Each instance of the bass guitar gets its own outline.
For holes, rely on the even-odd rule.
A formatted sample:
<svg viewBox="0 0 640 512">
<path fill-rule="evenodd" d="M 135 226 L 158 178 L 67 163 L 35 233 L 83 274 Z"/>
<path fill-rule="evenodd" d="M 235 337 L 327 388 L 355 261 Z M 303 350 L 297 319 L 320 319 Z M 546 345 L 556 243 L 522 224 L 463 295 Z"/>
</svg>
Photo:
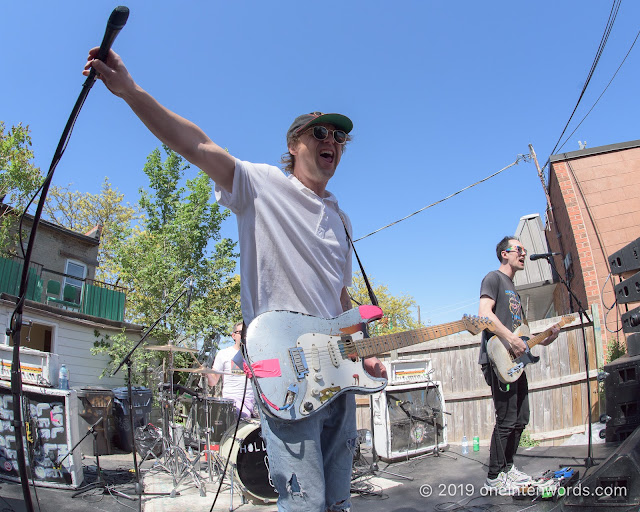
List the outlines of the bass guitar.
<svg viewBox="0 0 640 512">
<path fill-rule="evenodd" d="M 300 420 L 323 408 L 338 396 L 348 391 L 363 394 L 379 392 L 386 386 L 387 379 L 373 377 L 365 371 L 363 362 L 365 358 L 466 330 L 474 334 L 494 324 L 490 320 L 466 315 L 461 320 L 404 332 L 366 338 L 367 324 L 382 317 L 382 310 L 376 306 L 360 306 L 333 318 L 324 319 L 300 313 L 285 311 L 270 311 L 257 316 L 247 328 L 244 348 L 245 371 L 252 376 L 256 392 L 267 414 L 285 420 Z"/>
<path fill-rule="evenodd" d="M 500 381 L 507 384 L 511 383 L 517 380 L 523 372 L 526 365 L 539 362 L 540 357 L 532 354 L 529 350 L 548 337 L 551 333 L 552 327 L 533 337 L 530 337 L 530 331 L 528 326 L 523 324 L 514 331 L 525 343 L 527 347 L 524 353 L 516 358 L 511 349 L 511 345 L 505 340 L 496 335 L 490 338 L 487 342 L 487 351 L 488 357 Z M 554 326 L 559 328 L 573 321 L 574 315 L 566 315 Z M 493 332 L 492 328 L 487 329 Z"/>
</svg>

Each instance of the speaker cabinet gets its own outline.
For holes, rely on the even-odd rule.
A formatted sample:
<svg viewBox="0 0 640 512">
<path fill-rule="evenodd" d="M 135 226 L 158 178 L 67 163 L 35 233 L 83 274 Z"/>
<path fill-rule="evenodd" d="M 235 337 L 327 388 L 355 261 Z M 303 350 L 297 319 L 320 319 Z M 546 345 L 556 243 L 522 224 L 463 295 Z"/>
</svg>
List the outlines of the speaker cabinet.
<svg viewBox="0 0 640 512">
<path fill-rule="evenodd" d="M 383 460 L 391 460 L 409 457 L 433 451 L 437 443 L 439 448 L 447 447 L 447 430 L 444 412 L 445 403 L 439 382 L 423 382 L 425 383 L 389 386 L 382 392 L 373 396 L 373 423 L 374 445 L 377 453 Z"/>
<path fill-rule="evenodd" d="M 79 451 L 69 454 L 78 438 L 78 420 L 77 393 L 73 390 L 63 390 L 23 385 L 23 409 L 26 413 L 24 418 L 23 439 L 25 452 L 30 452 L 32 456 L 27 456 L 27 467 L 32 466 L 33 479 L 36 485 L 58 488 L 76 488 L 81 485 L 83 478 L 82 460 Z M 8 382 L 0 381 L 0 477 L 15 481 L 20 481 L 19 477 L 15 431 L 12 425 L 13 414 L 13 396 Z M 67 456 L 60 469 L 54 468 L 54 462 L 58 463 Z M 27 423 L 29 427 L 29 437 L 33 443 L 27 444 Z"/>
<path fill-rule="evenodd" d="M 611 456 L 597 466 L 590 468 L 583 479 L 573 487 L 568 489 L 562 505 L 562 510 L 571 511 L 591 511 L 595 509 L 622 511 L 632 510 L 637 511 L 640 504 L 640 429 L 636 429 L 619 447 Z"/>
<path fill-rule="evenodd" d="M 604 367 L 604 371 L 609 374 L 605 380 L 606 413 L 611 419 L 607 420 L 606 433 L 606 442 L 613 442 L 624 441 L 640 424 L 640 356 L 632 356 L 624 355 Z"/>
</svg>

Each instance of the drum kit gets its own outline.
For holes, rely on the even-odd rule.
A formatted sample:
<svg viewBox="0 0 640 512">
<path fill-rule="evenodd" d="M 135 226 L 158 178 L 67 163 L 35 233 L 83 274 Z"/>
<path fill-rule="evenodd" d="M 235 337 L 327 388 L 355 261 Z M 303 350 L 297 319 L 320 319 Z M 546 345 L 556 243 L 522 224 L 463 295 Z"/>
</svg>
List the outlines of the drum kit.
<svg viewBox="0 0 640 512">
<path fill-rule="evenodd" d="M 233 400 L 211 396 L 206 374 L 225 374 L 202 366 L 195 356 L 197 350 L 170 345 L 146 346 L 147 350 L 164 351 L 169 352 L 167 374 L 169 382 L 159 385 L 159 399 L 162 410 L 162 438 L 156 444 L 162 443 L 161 455 L 156 457 L 150 450 L 145 457 L 152 455 L 156 458 L 155 464 L 171 474 L 173 479 L 172 497 L 176 496 L 178 486 L 189 475 L 202 496 L 206 496 L 206 480 L 219 483 L 226 476 L 232 496 L 235 485 L 239 488 L 244 499 L 257 503 L 274 503 L 278 496 L 270 480 L 266 450 L 261 434 L 260 421 L 256 419 L 241 420 L 237 425 L 237 411 Z M 205 376 L 202 380 L 203 386 L 196 390 L 173 382 L 174 372 L 179 372 Z M 198 368 L 174 368 L 173 354 L 178 352 L 191 354 L 198 364 Z"/>
</svg>

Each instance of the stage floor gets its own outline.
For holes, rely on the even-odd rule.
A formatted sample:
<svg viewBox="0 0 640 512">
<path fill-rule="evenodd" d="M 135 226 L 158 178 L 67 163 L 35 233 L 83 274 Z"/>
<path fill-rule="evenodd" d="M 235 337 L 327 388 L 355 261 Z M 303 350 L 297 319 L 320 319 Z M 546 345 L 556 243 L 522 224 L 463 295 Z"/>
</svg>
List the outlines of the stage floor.
<svg viewBox="0 0 640 512">
<path fill-rule="evenodd" d="M 488 449 L 483 446 L 480 451 L 461 456 L 459 446 L 454 445 L 437 456 L 421 456 L 388 464 L 379 460 L 378 471 L 371 472 L 371 454 L 363 448 L 361 464 L 354 465 L 354 475 L 363 474 L 352 482 L 352 512 L 409 512 L 464 509 L 498 506 L 502 511 L 540 511 L 563 510 L 562 500 L 515 500 L 509 496 L 486 496 L 480 491 L 487 473 Z M 72 499 L 75 490 L 67 490 L 33 487 L 31 491 L 35 510 L 46 512 L 123 512 L 139 509 L 139 503 L 117 495 L 94 490 Z M 178 487 L 176 497 L 142 495 L 142 509 L 146 512 L 206 512 L 211 510 L 220 480 L 214 473 L 212 482 L 204 465 L 199 473 L 207 496 L 202 496 L 191 474 L 187 474 Z M 538 475 L 549 469 L 571 466 L 585 476 L 584 460 L 587 456 L 587 445 L 521 448 L 516 458 L 516 467 L 534 476 Z M 135 497 L 133 462 L 131 454 L 100 456 L 100 462 L 111 490 Z M 231 496 L 229 483 L 224 481 L 213 511 L 237 510 L 241 512 L 270 512 L 278 510 L 275 503 L 257 505 L 243 502 L 237 489 Z M 174 488 L 172 474 L 146 461 L 141 472 L 145 492 L 171 492 Z M 0 510 L 18 512 L 26 511 L 20 484 L 0 480 Z M 593 455 L 597 463 L 601 463 L 618 449 L 619 444 L 593 444 Z M 91 479 L 95 474 L 95 457 L 84 457 L 85 477 Z"/>
</svg>

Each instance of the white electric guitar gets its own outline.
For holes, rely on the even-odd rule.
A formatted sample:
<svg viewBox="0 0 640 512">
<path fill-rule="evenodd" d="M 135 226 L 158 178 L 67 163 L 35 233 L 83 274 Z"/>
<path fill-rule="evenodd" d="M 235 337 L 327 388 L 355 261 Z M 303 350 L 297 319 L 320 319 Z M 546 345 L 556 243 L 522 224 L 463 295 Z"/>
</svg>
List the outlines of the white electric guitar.
<svg viewBox="0 0 640 512">
<path fill-rule="evenodd" d="M 487 353 L 493 367 L 500 381 L 507 384 L 515 381 L 519 378 L 527 364 L 539 362 L 540 357 L 533 355 L 529 350 L 542 341 L 544 341 L 551 333 L 551 328 L 531 338 L 528 326 L 523 324 L 514 331 L 525 343 L 527 347 L 524 353 L 518 357 L 514 357 L 510 344 L 506 341 L 496 335 L 491 338 L 487 341 Z M 565 315 L 555 326 L 560 328 L 565 325 L 571 322 L 576 318 L 572 315 Z M 488 329 L 493 332 L 492 328 Z"/>
<path fill-rule="evenodd" d="M 386 387 L 387 379 L 370 376 L 364 369 L 363 359 L 372 356 L 467 330 L 474 334 L 493 325 L 490 320 L 465 315 L 462 320 L 414 330 L 366 339 L 366 324 L 383 316 L 382 310 L 376 306 L 360 306 L 331 319 L 324 319 L 300 313 L 285 311 L 273 311 L 264 313 L 255 318 L 246 330 L 245 359 L 255 376 L 254 383 L 265 413 L 284 420 L 300 420 L 319 410 L 341 394 L 349 391 L 361 394 L 375 393 Z"/>
</svg>

